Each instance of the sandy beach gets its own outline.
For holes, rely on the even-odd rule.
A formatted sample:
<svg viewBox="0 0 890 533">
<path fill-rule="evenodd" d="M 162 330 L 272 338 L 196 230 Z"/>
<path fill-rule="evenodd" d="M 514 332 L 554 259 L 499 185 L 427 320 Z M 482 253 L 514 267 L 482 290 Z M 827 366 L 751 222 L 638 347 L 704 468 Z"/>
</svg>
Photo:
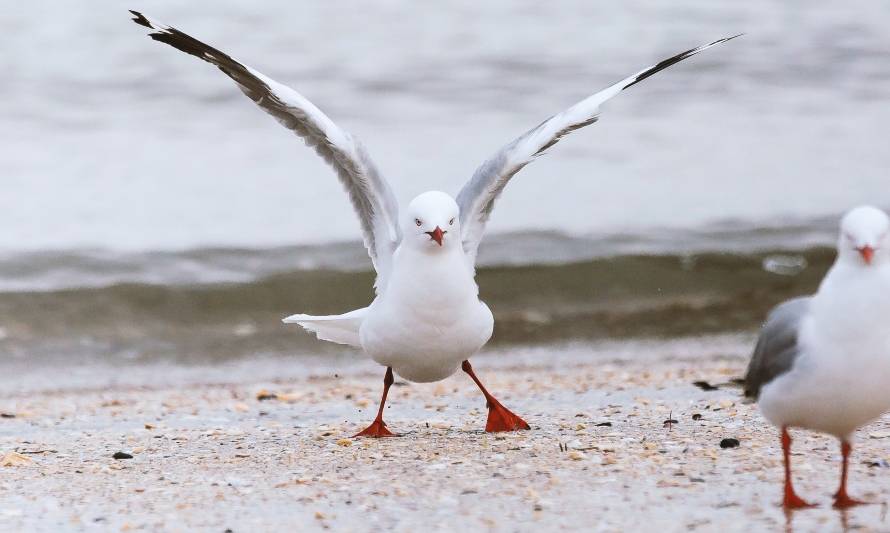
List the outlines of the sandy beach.
<svg viewBox="0 0 890 533">
<path fill-rule="evenodd" d="M 396 382 L 385 417 L 399 438 L 372 440 L 349 438 L 373 417 L 383 374 L 366 362 L 298 373 L 276 370 L 276 362 L 206 373 L 199 368 L 170 386 L 151 369 L 130 369 L 129 378 L 95 385 L 30 386 L 0 395 L 0 456 L 0 531 L 180 531 L 369 530 L 616 531 L 739 531 L 762 530 L 829 531 L 848 527 L 863 531 L 888 530 L 886 501 L 890 495 L 890 417 L 859 431 L 852 468 L 851 490 L 874 504 L 841 514 L 830 509 L 830 497 L 837 484 L 839 450 L 832 439 L 797 431 L 794 461 L 800 493 L 821 505 L 787 518 L 779 508 L 781 465 L 777 434 L 728 382 L 743 373 L 742 343 L 736 351 L 723 349 L 718 338 L 710 356 L 660 358 L 645 356 L 583 359 L 584 347 L 564 352 L 540 350 L 512 360 L 490 353 L 477 358 L 476 370 L 503 402 L 529 421 L 533 430 L 509 434 L 484 434 L 485 406 L 473 383 L 461 374 L 431 386 Z M 723 439 L 738 439 L 739 447 L 721 448 Z M 695 381 L 705 381 L 718 389 L 704 391 Z"/>
</svg>

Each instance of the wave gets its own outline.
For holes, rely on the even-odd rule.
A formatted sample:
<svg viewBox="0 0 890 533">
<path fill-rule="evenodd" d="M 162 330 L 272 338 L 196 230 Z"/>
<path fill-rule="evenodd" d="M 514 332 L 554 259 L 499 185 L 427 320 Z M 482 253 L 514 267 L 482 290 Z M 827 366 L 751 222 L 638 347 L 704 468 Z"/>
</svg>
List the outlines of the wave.
<svg viewBox="0 0 890 533">
<path fill-rule="evenodd" d="M 160 277 L 165 282 L 128 281 L 104 286 L 0 292 L 0 351 L 10 360 L 76 361 L 81 359 L 128 360 L 222 361 L 253 355 L 342 352 L 342 348 L 316 340 L 296 327 L 282 325 L 280 318 L 299 311 L 317 314 L 338 313 L 367 305 L 373 299 L 373 274 L 366 270 L 322 267 L 276 272 L 279 264 L 293 259 L 294 248 L 260 256 L 247 251 L 224 250 L 199 253 L 200 274 L 176 267 L 182 277 Z M 758 251 L 617 254 L 570 262 L 551 256 L 551 263 L 489 265 L 477 269 L 480 294 L 496 315 L 493 346 L 548 344 L 557 341 L 641 337 L 675 337 L 756 329 L 771 306 L 792 296 L 813 292 L 835 256 L 832 247 L 816 246 L 793 252 L 786 248 Z M 503 246 L 520 245 L 532 250 L 539 235 L 504 240 Z M 205 279 L 207 263 L 216 264 L 219 281 L 195 284 L 194 279 Z M 331 251 L 327 257 L 331 264 L 351 265 L 346 246 L 341 257 Z M 98 261 L 98 277 L 123 268 Z M 224 269 L 220 266 L 253 261 L 249 277 L 244 267 Z M 182 261 L 185 254 L 170 254 L 170 265 Z M 494 261 L 497 246 L 489 247 L 489 261 Z M 147 279 L 167 271 L 159 267 Z"/>
<path fill-rule="evenodd" d="M 292 272 L 325 270 L 355 272 L 370 270 L 372 266 L 360 242 L 340 242 L 320 245 L 291 246 L 260 249 L 238 248 L 209 248 L 173 251 L 128 252 L 94 249 L 62 251 L 0 252 L 0 292 L 34 292 L 81 288 L 96 288 L 128 283 L 164 286 L 256 282 L 270 276 Z M 786 249 L 791 250 L 830 245 L 835 239 L 836 220 L 827 218 L 787 223 L 771 227 L 748 226 L 738 221 L 726 221 L 696 230 L 652 228 L 644 232 L 575 236 L 559 232 L 537 231 L 498 234 L 487 236 L 480 250 L 479 264 L 483 267 L 568 264 L 626 255 L 683 255 L 714 251 L 738 253 Z"/>
</svg>

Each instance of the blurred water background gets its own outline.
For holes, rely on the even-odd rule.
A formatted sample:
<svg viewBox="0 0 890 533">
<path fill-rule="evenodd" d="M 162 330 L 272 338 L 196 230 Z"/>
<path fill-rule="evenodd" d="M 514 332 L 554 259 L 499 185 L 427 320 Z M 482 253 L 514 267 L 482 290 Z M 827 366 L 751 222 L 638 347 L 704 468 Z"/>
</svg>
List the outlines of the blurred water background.
<svg viewBox="0 0 890 533">
<path fill-rule="evenodd" d="M 211 360 L 335 350 L 277 321 L 292 312 L 335 313 L 366 305 L 372 297 L 370 263 L 358 241 L 358 223 L 333 173 L 310 149 L 258 109 L 213 67 L 148 39 L 125 10 L 135 8 L 192 34 L 301 92 L 365 143 L 402 202 L 431 187 L 455 194 L 480 162 L 523 131 L 614 81 L 684 49 L 741 31 L 748 34 L 661 73 L 606 104 L 602 121 L 567 138 L 513 180 L 495 210 L 481 253 L 480 291 L 497 316 L 495 346 L 636 336 L 665 337 L 755 329 L 770 305 L 783 298 L 812 290 L 830 261 L 836 221 L 843 211 L 861 202 L 890 207 L 890 152 L 887 148 L 890 4 L 864 1 L 627 2 L 412 2 L 407 0 L 244 3 L 147 1 L 136 4 L 104 0 L 83 4 L 39 1 L 0 7 L 0 241 L 0 355 L 6 364 L 93 360 Z"/>
</svg>

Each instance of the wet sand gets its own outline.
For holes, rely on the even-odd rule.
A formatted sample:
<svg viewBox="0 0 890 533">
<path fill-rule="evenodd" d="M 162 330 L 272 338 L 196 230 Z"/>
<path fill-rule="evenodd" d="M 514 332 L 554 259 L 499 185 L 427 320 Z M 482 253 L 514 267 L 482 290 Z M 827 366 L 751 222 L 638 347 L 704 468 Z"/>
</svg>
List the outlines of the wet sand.
<svg viewBox="0 0 890 533">
<path fill-rule="evenodd" d="M 165 387 L 150 379 L 116 385 L 50 387 L 0 392 L 0 454 L 10 466 L 0 466 L 0 531 L 160 531 L 387 530 L 404 531 L 433 530 L 741 531 L 760 530 L 833 531 L 848 526 L 864 532 L 890 529 L 886 515 L 890 486 L 890 416 L 858 432 L 851 473 L 851 493 L 875 503 L 841 515 L 829 507 L 837 483 L 839 450 L 833 439 L 802 432 L 793 434 L 798 492 L 821 507 L 796 513 L 789 521 L 779 507 L 781 464 L 777 434 L 727 381 L 741 374 L 746 360 L 738 353 L 690 360 L 616 359 L 608 362 L 570 359 L 564 364 L 502 361 L 482 356 L 474 363 L 478 374 L 499 399 L 530 422 L 533 430 L 507 434 L 484 434 L 486 409 L 476 387 L 462 373 L 436 385 L 398 383 L 391 391 L 385 420 L 402 437 L 376 440 L 349 438 L 374 417 L 383 375 L 370 364 L 341 365 L 335 370 L 272 377 L 245 369 L 222 380 L 218 375 Z M 707 392 L 691 384 L 699 379 L 720 387 Z M 738 448 L 721 448 L 721 439 L 738 438 Z M 118 451 L 133 458 L 114 459 Z"/>
</svg>

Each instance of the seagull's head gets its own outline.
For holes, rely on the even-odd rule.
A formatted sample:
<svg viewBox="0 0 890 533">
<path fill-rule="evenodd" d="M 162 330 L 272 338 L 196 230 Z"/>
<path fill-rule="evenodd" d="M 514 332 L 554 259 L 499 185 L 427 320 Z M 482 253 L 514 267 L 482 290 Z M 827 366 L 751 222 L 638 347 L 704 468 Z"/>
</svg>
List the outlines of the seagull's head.
<svg viewBox="0 0 890 533">
<path fill-rule="evenodd" d="M 457 204 L 451 196 L 445 193 L 437 191 L 429 191 L 418 196 L 410 202 L 403 225 L 403 233 L 405 240 L 415 247 L 432 251 L 443 250 L 460 243 L 459 218 L 459 209 Z"/>
<path fill-rule="evenodd" d="M 869 266 L 887 261 L 888 248 L 890 248 L 890 218 L 882 210 L 869 206 L 860 206 L 849 211 L 842 219 L 838 246 L 839 258 L 863 266 Z"/>
</svg>

